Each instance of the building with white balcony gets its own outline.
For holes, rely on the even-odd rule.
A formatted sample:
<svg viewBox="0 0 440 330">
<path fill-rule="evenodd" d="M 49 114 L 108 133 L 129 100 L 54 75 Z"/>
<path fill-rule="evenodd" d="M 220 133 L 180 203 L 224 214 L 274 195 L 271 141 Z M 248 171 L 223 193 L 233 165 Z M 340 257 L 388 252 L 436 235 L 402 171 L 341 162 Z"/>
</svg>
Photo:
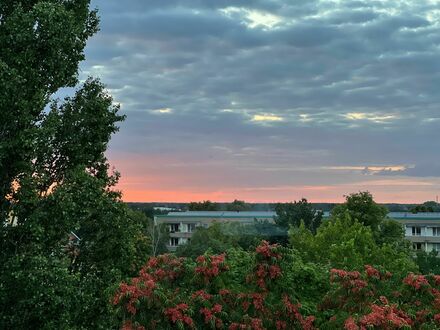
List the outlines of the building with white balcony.
<svg viewBox="0 0 440 330">
<path fill-rule="evenodd" d="M 242 224 L 252 224 L 255 220 L 266 221 L 273 223 L 276 213 L 274 212 L 257 212 L 211 211 L 188 211 L 186 212 L 171 212 L 166 215 L 159 215 L 155 217 L 155 223 L 160 224 L 164 223 L 168 225 L 170 236 L 168 247 L 171 251 L 175 250 L 178 246 L 187 243 L 191 238 L 193 232 L 199 227 L 203 227 L 207 228 L 212 222 L 238 222 Z M 387 216 L 398 221 L 405 227 L 405 235 L 408 240 L 412 242 L 414 249 L 429 252 L 433 250 L 440 251 L 440 213 L 419 213 L 415 214 L 400 212 L 391 212 Z M 329 212 L 324 212 L 324 219 L 330 216 Z"/>
<path fill-rule="evenodd" d="M 418 214 L 392 212 L 388 216 L 398 221 L 405 227 L 405 237 L 412 243 L 414 250 L 423 250 L 427 252 L 434 250 L 440 251 L 440 213 L 416 213 Z"/>
<path fill-rule="evenodd" d="M 170 238 L 168 246 L 169 250 L 173 251 L 180 245 L 187 243 L 191 238 L 192 234 L 198 226 L 207 228 L 212 222 L 238 222 L 242 224 L 252 224 L 256 218 L 256 220 L 273 222 L 274 220 L 275 212 L 251 212 L 245 211 L 241 212 L 229 211 L 189 211 L 185 212 L 171 212 L 166 215 L 158 215 L 154 218 L 156 224 L 160 224 L 164 223 L 168 225 Z"/>
</svg>

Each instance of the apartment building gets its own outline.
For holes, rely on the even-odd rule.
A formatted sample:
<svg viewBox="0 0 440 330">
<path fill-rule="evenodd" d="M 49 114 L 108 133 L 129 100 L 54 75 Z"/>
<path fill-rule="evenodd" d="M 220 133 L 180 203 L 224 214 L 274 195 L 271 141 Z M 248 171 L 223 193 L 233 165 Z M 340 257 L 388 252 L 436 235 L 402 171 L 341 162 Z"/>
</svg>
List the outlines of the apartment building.
<svg viewBox="0 0 440 330">
<path fill-rule="evenodd" d="M 186 244 L 191 238 L 192 234 L 198 226 L 207 228 L 212 222 L 238 222 L 242 224 L 250 224 L 254 222 L 254 219 L 273 222 L 276 212 L 243 212 L 221 211 L 188 211 L 186 212 L 170 212 L 166 215 L 159 215 L 155 217 L 155 224 L 165 223 L 169 226 L 170 238 L 168 248 L 172 251 L 176 249 L 179 245 Z M 429 252 L 433 250 L 440 251 L 440 213 L 419 213 L 415 214 L 402 212 L 391 212 L 387 216 L 400 222 L 405 229 L 405 235 L 408 240 L 412 242 L 414 250 L 423 250 Z M 329 212 L 324 212 L 324 219 L 330 216 Z"/>
<path fill-rule="evenodd" d="M 207 228 L 212 222 L 238 222 L 242 224 L 250 224 L 254 222 L 254 219 L 265 221 L 273 222 L 275 214 L 275 212 L 251 212 L 245 211 L 241 212 L 229 211 L 188 211 L 186 212 L 170 212 L 166 215 L 159 215 L 155 216 L 155 223 L 158 224 L 166 223 L 169 228 L 170 238 L 168 246 L 169 250 L 172 251 L 176 249 L 178 245 L 186 244 L 191 238 L 192 234 L 197 227 L 203 227 Z"/>
<path fill-rule="evenodd" d="M 402 213 L 392 212 L 388 216 L 398 221 L 405 227 L 405 236 L 412 243 L 414 250 L 423 250 L 427 252 L 434 250 L 440 251 L 440 213 L 419 213 L 415 214 L 409 213 Z"/>
</svg>

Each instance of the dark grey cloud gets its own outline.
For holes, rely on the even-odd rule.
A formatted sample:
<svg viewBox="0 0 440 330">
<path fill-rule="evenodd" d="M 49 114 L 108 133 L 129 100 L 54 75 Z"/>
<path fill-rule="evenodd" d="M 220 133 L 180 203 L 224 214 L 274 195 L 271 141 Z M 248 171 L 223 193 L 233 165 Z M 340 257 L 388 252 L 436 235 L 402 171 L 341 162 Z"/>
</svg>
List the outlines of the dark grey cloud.
<svg viewBox="0 0 440 330">
<path fill-rule="evenodd" d="M 83 77 L 90 74 L 100 76 L 128 116 L 112 145 L 112 153 L 124 152 L 146 155 L 173 155 L 178 160 L 210 161 L 212 155 L 221 155 L 225 158 L 224 173 L 233 173 L 236 163 L 245 168 L 327 168 L 333 166 L 357 166 L 414 165 L 403 172 L 376 171 L 375 176 L 399 175 L 419 177 L 439 177 L 437 167 L 428 164 L 440 164 L 440 156 L 432 151 L 437 149 L 440 136 L 440 95 L 437 91 L 440 81 L 440 13 L 433 2 L 425 1 L 268 1 L 258 0 L 240 1 L 208 0 L 126 1 L 95 1 L 102 18 L 102 31 L 89 42 L 86 60 L 82 65 Z M 351 173 L 337 178 L 340 182 L 357 180 Z M 329 173 L 322 169 L 320 180 Z M 281 170 L 278 179 L 270 178 L 277 182 L 284 176 Z"/>
</svg>

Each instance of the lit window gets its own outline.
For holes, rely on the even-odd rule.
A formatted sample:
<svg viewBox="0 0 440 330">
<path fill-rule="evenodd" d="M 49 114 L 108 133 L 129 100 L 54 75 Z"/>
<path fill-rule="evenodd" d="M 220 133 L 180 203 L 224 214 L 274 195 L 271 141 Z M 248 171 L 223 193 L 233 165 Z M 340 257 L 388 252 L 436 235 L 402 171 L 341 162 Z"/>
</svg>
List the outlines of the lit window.
<svg viewBox="0 0 440 330">
<path fill-rule="evenodd" d="M 433 236 L 440 236 L 440 227 L 434 227 L 432 228 L 433 234 Z"/>
</svg>

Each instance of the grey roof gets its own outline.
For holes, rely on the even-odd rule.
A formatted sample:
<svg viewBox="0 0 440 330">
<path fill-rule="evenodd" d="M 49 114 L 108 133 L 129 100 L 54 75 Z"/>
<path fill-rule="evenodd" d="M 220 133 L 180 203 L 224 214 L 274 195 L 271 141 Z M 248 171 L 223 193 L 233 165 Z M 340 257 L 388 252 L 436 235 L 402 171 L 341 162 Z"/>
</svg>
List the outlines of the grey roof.
<svg viewBox="0 0 440 330">
<path fill-rule="evenodd" d="M 260 218 L 264 217 L 267 218 L 273 217 L 277 214 L 274 212 L 250 211 L 239 211 L 241 212 L 233 211 L 188 211 L 184 212 L 170 212 L 166 215 L 169 217 L 223 217 L 227 218 L 232 217 L 240 217 L 251 218 L 253 217 Z"/>
<path fill-rule="evenodd" d="M 276 216 L 276 212 L 270 211 L 242 211 L 238 212 L 234 211 L 188 211 L 184 212 L 170 212 L 166 215 L 160 215 L 157 217 L 200 217 L 223 218 L 272 218 Z M 388 217 L 393 219 L 402 220 L 408 219 L 409 220 L 440 220 L 440 213 L 417 213 L 415 214 L 407 212 L 388 212 Z M 324 218 L 328 218 L 330 216 L 330 212 L 324 212 Z"/>
<path fill-rule="evenodd" d="M 399 212 L 389 212 L 388 217 L 395 219 L 404 220 L 404 219 L 425 220 L 440 220 L 440 214 L 439 212 L 423 213 L 419 213 Z"/>
</svg>

